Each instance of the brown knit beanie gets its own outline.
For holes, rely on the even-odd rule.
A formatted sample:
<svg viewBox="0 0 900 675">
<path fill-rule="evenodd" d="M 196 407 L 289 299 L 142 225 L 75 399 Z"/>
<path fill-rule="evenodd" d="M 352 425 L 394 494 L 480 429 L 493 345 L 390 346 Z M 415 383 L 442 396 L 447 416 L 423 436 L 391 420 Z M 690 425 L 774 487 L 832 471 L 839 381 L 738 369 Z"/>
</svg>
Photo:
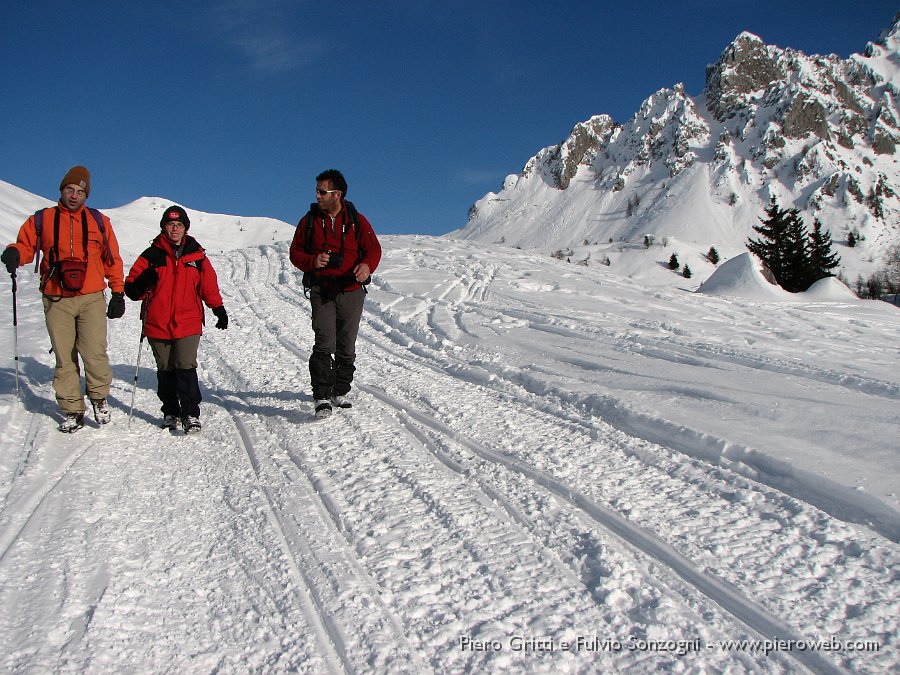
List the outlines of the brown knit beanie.
<svg viewBox="0 0 900 675">
<path fill-rule="evenodd" d="M 83 166 L 79 165 L 69 169 L 60 184 L 60 192 L 66 186 L 72 184 L 80 186 L 85 191 L 85 195 L 89 197 L 90 191 L 90 172 Z"/>
</svg>

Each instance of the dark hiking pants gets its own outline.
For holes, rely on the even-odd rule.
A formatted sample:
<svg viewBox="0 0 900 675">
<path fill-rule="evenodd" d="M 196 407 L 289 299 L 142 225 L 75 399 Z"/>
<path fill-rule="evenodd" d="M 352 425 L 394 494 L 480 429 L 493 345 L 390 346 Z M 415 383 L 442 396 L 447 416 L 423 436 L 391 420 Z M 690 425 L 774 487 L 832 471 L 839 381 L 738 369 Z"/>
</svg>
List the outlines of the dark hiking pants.
<svg viewBox="0 0 900 675">
<path fill-rule="evenodd" d="M 193 335 L 175 340 L 163 340 L 148 338 L 157 364 L 158 396 L 162 403 L 162 414 L 166 415 L 199 417 L 202 398 L 197 373 L 197 357 L 200 335 Z"/>
<path fill-rule="evenodd" d="M 350 391 L 355 369 L 355 347 L 366 291 L 362 288 L 350 292 L 324 293 L 317 286 L 310 290 L 312 313 L 312 325 L 315 336 L 315 343 L 309 361 L 313 398 L 318 399 L 327 399 L 333 396 L 345 395 Z"/>
</svg>

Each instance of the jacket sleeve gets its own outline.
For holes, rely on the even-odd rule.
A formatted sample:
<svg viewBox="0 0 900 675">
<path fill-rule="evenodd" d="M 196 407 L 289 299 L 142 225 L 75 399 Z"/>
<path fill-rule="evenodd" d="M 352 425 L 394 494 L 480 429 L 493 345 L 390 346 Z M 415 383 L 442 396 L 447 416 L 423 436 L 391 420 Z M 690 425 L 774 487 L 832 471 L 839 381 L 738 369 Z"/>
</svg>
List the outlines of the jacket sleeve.
<svg viewBox="0 0 900 675">
<path fill-rule="evenodd" d="M 359 214 L 361 232 L 360 233 L 360 250 L 361 263 L 366 263 L 373 274 L 380 262 L 382 254 L 381 246 L 369 221 L 361 214 Z"/>
<path fill-rule="evenodd" d="M 124 292 L 130 299 L 135 301 L 143 299 L 146 295 L 149 289 L 143 288 L 136 281 L 140 276 L 150 265 L 149 261 L 142 253 L 132 266 L 127 276 L 124 281 L 123 288 Z"/>
<path fill-rule="evenodd" d="M 199 289 L 200 297 L 207 306 L 211 308 L 221 307 L 224 303 L 219 290 L 217 275 L 209 259 L 204 257 L 200 270 L 200 284 Z"/>
<path fill-rule="evenodd" d="M 297 225 L 289 251 L 292 264 L 303 272 L 307 272 L 314 271 L 314 265 L 315 255 L 306 252 L 307 227 L 309 227 L 308 217 L 304 216 Z"/>
<path fill-rule="evenodd" d="M 110 289 L 114 292 L 123 292 L 124 288 L 124 267 L 119 248 L 118 242 L 113 228 L 111 222 L 107 216 L 103 215 L 105 223 L 107 238 L 112 256 L 112 261 L 108 261 L 104 260 L 104 274 L 108 282 Z"/>
<path fill-rule="evenodd" d="M 34 216 L 30 216 L 22 225 L 18 233 L 16 242 L 9 246 L 14 246 L 18 249 L 20 258 L 20 266 L 24 266 L 34 260 L 37 243 L 37 237 Z"/>
</svg>

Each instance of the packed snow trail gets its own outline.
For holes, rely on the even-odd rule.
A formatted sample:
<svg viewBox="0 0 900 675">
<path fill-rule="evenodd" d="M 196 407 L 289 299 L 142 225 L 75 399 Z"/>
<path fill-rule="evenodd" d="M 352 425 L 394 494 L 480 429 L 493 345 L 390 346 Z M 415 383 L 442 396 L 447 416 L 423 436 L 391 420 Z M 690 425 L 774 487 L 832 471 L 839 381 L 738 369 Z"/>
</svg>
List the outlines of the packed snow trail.
<svg viewBox="0 0 900 675">
<path fill-rule="evenodd" d="M 584 364 L 618 360 L 623 370 L 635 367 L 632 334 L 598 336 L 598 323 L 522 307 L 529 296 L 506 295 L 511 270 L 472 247 L 446 248 L 415 239 L 404 249 L 389 249 L 366 303 L 352 408 L 315 423 L 308 391 L 309 308 L 283 243 L 213 256 L 232 321 L 228 331 L 208 330 L 201 343 L 204 433 L 194 438 L 159 430 L 153 366 L 142 366 L 132 428 L 125 430 L 139 327 L 134 310 L 110 326 L 116 415 L 110 427 L 89 426 L 69 438 L 55 432 L 49 357 L 39 351 L 25 358 L 25 404 L 10 403 L 2 467 L 0 526 L 0 606 L 20 608 L 0 616 L 0 667 L 6 670 L 178 670 L 342 672 L 510 671 L 575 672 L 701 669 L 710 672 L 884 672 L 897 666 L 899 546 L 868 529 L 836 519 L 799 498 L 702 457 L 647 440 L 593 399 L 568 388 L 588 381 Z M 752 640 L 828 640 L 876 642 L 880 650 L 781 649 Z M 719 347 L 681 335 L 675 367 L 708 363 Z M 733 350 L 716 367 L 771 371 L 775 360 Z M 879 424 L 877 398 L 891 399 L 891 384 L 859 373 L 875 402 L 872 424 Z M 806 377 L 806 370 L 786 357 L 778 368 L 790 378 Z M 547 351 L 524 352 L 536 329 L 547 336 Z M 850 386 L 822 367 L 811 381 Z M 569 370 L 553 360 L 561 354 L 580 366 Z M 671 356 L 676 345 L 669 339 L 655 344 Z M 670 318 L 669 336 L 683 330 Z"/>
</svg>

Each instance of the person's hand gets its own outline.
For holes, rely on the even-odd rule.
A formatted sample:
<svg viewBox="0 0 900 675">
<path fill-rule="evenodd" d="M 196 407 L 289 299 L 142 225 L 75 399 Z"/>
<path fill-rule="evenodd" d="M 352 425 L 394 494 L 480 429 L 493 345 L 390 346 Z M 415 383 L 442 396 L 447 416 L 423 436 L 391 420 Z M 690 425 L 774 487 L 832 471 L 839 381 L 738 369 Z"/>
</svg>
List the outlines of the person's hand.
<svg viewBox="0 0 900 675">
<path fill-rule="evenodd" d="M 320 269 L 328 266 L 330 258 L 330 252 L 325 252 L 318 254 L 315 258 L 314 263 L 315 269 Z"/>
<path fill-rule="evenodd" d="M 158 273 L 154 267 L 149 267 L 140 274 L 136 280 L 144 289 L 146 291 L 157 283 L 158 279 Z"/>
<path fill-rule="evenodd" d="M 136 301 L 143 297 L 158 281 L 158 274 L 155 268 L 148 267 L 132 281 L 125 281 L 125 292 L 129 298 Z"/>
<path fill-rule="evenodd" d="M 9 274 L 14 274 L 20 263 L 20 255 L 18 250 L 14 245 L 6 248 L 0 256 L 0 260 L 6 267 Z"/>
<path fill-rule="evenodd" d="M 212 308 L 212 313 L 216 316 L 218 320 L 215 326 L 218 329 L 227 329 L 228 325 L 228 318 L 227 313 L 223 305 L 219 307 Z"/>
<path fill-rule="evenodd" d="M 125 312 L 125 300 L 123 292 L 113 292 L 108 305 L 107 316 L 110 319 L 117 319 L 122 317 Z"/>
<path fill-rule="evenodd" d="M 371 270 L 367 264 L 363 262 L 357 265 L 354 269 L 354 274 L 356 279 L 358 283 L 363 283 L 369 278 L 371 274 Z"/>
</svg>

